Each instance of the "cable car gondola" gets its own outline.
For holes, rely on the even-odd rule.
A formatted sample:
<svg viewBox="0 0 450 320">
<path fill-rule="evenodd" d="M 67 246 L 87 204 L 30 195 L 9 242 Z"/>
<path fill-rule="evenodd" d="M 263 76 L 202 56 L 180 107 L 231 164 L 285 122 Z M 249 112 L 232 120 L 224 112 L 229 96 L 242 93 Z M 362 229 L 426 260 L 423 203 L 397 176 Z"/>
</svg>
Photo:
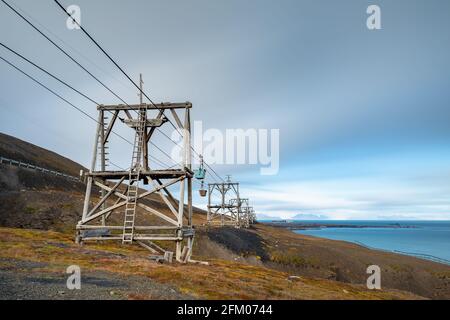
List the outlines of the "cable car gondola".
<svg viewBox="0 0 450 320">
<path fill-rule="evenodd" d="M 194 177 L 199 180 L 201 181 L 201 186 L 199 190 L 199 193 L 201 197 L 205 197 L 207 193 L 207 191 L 208 190 L 204 189 L 204 180 L 206 176 L 206 170 L 204 167 L 203 161 L 203 157 L 204 156 L 200 155 L 200 165 L 199 169 L 195 170 L 194 173 Z"/>
</svg>

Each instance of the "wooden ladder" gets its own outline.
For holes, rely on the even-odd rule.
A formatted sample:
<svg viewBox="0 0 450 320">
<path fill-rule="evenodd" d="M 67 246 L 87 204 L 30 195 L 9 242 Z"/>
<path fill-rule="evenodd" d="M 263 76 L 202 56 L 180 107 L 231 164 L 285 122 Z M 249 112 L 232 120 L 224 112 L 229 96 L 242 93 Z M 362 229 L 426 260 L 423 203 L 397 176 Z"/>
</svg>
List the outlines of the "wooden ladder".
<svg viewBox="0 0 450 320">
<path fill-rule="evenodd" d="M 139 115 L 138 124 L 136 127 L 136 131 L 133 149 L 132 162 L 129 174 L 129 186 L 127 192 L 127 202 L 125 206 L 125 210 L 123 230 L 122 243 L 131 243 L 133 242 L 136 211 L 139 188 L 141 164 L 143 145 L 147 141 L 144 141 L 144 133 L 146 129 L 146 110 L 140 110 Z"/>
</svg>

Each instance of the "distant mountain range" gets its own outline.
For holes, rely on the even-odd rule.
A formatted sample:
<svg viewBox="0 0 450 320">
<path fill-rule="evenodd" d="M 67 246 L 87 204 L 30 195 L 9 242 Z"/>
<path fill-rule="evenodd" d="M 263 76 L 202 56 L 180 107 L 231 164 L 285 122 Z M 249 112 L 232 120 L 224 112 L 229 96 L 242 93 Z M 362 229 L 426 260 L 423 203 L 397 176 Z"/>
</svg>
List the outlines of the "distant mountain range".
<svg viewBox="0 0 450 320">
<path fill-rule="evenodd" d="M 257 220 L 283 220 L 282 218 L 278 217 L 271 216 L 263 214 L 257 214 Z"/>
<path fill-rule="evenodd" d="M 298 214 L 288 220 L 325 220 L 329 219 L 328 217 L 324 215 L 308 214 Z"/>
<path fill-rule="evenodd" d="M 281 218 L 279 217 L 271 216 L 263 214 L 257 214 L 257 219 L 260 220 L 276 220 L 274 221 L 281 220 L 326 220 L 329 218 L 328 217 L 324 215 L 308 214 L 298 214 L 290 218 L 286 219 Z"/>
</svg>

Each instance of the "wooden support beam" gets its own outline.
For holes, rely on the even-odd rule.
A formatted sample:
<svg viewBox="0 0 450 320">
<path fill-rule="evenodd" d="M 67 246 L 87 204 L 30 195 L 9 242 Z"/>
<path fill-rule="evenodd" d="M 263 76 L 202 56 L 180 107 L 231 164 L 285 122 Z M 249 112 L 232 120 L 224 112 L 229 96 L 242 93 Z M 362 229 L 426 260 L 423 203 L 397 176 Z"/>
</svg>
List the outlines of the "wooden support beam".
<svg viewBox="0 0 450 320">
<path fill-rule="evenodd" d="M 153 134 L 156 129 L 156 127 L 151 127 L 148 133 L 147 132 L 147 137 L 146 139 L 147 143 L 148 143 Z M 163 117 L 164 112 L 163 108 L 162 110 L 160 110 L 156 118 L 157 119 L 161 119 L 162 115 Z"/>
<path fill-rule="evenodd" d="M 137 200 L 139 200 L 164 188 L 166 188 L 184 179 L 183 177 L 179 177 L 179 178 L 171 180 L 172 181 L 167 182 L 163 185 L 159 186 L 157 186 L 153 189 L 142 193 L 138 195 Z M 99 187 L 107 191 L 111 191 L 109 190 L 113 189 L 100 182 L 96 180 L 94 180 L 94 184 Z M 121 198 L 126 200 L 127 196 L 121 193 L 115 192 L 114 193 L 115 195 Z"/>
<path fill-rule="evenodd" d="M 87 214 L 87 217 L 91 216 L 104 202 L 110 197 L 121 184 L 124 181 L 125 177 L 122 177 L 108 192 L 97 204 L 94 208 L 90 209 L 92 210 Z"/>
<path fill-rule="evenodd" d="M 140 175 L 141 181 L 146 176 L 153 179 L 168 179 L 182 177 L 186 176 L 191 177 L 193 176 L 193 172 L 185 168 L 184 170 L 182 169 L 155 170 L 143 170 Z M 88 177 L 95 177 L 107 179 L 119 179 L 125 176 L 125 180 L 128 180 L 129 175 L 129 171 L 97 171 L 93 172 L 87 172 L 85 175 Z"/>
<path fill-rule="evenodd" d="M 123 110 L 125 113 L 128 119 L 131 119 L 129 120 L 133 119 L 133 118 L 130 112 L 128 111 L 130 110 Z"/>
<path fill-rule="evenodd" d="M 145 103 L 141 105 L 142 104 L 135 104 L 127 105 L 123 104 L 113 105 L 101 105 L 97 106 L 98 111 L 99 110 L 107 110 L 111 111 L 120 110 L 139 110 L 144 108 L 147 109 L 153 110 L 164 109 L 162 110 L 169 109 L 181 109 L 192 108 L 192 103 L 188 102 L 178 103 L 173 103 L 167 102 L 165 103 L 158 103 L 154 105 Z"/>
<path fill-rule="evenodd" d="M 109 207 L 94 214 L 89 217 L 87 217 L 83 220 L 80 222 L 83 224 L 87 223 L 109 212 L 110 211 L 118 208 L 125 205 L 127 201 L 123 201 L 115 205 Z"/>
<path fill-rule="evenodd" d="M 115 195 L 125 200 L 121 202 L 107 208 L 85 219 L 82 223 L 84 224 L 89 222 L 109 212 L 110 211 L 118 208 L 125 205 L 127 201 L 127 196 L 117 192 L 114 192 Z M 142 208 L 146 210 L 172 224 L 178 225 L 178 223 L 164 214 L 141 203 L 136 204 Z M 149 195 L 158 191 L 164 187 L 167 187 L 177 182 L 181 179 L 176 179 L 167 183 L 163 186 L 160 186 L 154 189 L 138 195 L 137 200 L 141 199 Z M 101 188 L 106 190 L 111 191 L 112 188 L 106 186 L 98 181 L 94 181 L 95 185 Z"/>
<path fill-rule="evenodd" d="M 180 129 L 184 129 L 183 125 L 177 114 L 175 110 L 172 109 L 170 110 L 177 124 Z"/>
<path fill-rule="evenodd" d="M 138 203 L 137 205 L 147 211 L 170 223 L 176 226 L 178 226 L 178 223 L 174 220 L 170 218 L 164 214 L 152 208 L 141 203 Z"/>
<path fill-rule="evenodd" d="M 78 225 L 76 228 L 79 230 L 93 230 L 98 229 L 117 230 L 123 230 L 123 225 L 117 226 L 112 226 L 92 225 Z M 151 230 L 167 230 L 171 231 L 179 229 L 179 227 L 177 226 L 135 226 L 136 231 L 137 230 L 145 230 L 143 231 Z"/>
<path fill-rule="evenodd" d="M 103 143 L 106 143 L 108 139 L 114 125 L 119 113 L 119 111 L 115 111 L 111 120 L 106 130 L 104 137 Z"/>
<path fill-rule="evenodd" d="M 162 189 L 166 194 L 169 199 L 174 207 L 178 205 L 178 202 L 169 190 L 165 187 L 164 188 L 163 184 L 160 179 L 155 179 L 159 185 L 163 186 L 163 188 Z"/>
<path fill-rule="evenodd" d="M 162 189 L 166 189 L 167 186 L 165 185 L 158 185 L 154 180 L 150 179 L 150 182 L 153 184 L 154 188 L 158 190 L 157 193 L 169 208 L 170 210 L 173 214 L 176 219 L 177 217 L 177 212 L 175 208 L 174 208 L 172 204 L 160 190 Z M 183 177 L 180 181 L 184 179 Z"/>
<path fill-rule="evenodd" d="M 137 241 L 141 240 L 148 241 L 146 240 L 155 241 L 180 241 L 183 239 L 179 237 L 162 237 L 144 236 L 140 236 L 136 234 L 133 238 L 133 240 Z M 122 235 L 118 236 L 113 236 L 93 237 L 83 237 L 83 241 L 99 241 L 118 240 L 122 240 Z"/>
</svg>

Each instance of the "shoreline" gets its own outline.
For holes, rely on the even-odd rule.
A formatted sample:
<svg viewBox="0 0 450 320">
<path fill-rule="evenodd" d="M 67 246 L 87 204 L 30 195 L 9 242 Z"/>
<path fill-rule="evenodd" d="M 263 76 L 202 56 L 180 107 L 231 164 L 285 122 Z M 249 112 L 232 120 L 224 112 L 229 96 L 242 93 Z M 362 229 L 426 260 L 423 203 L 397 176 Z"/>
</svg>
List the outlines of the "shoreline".
<svg viewBox="0 0 450 320">
<path fill-rule="evenodd" d="M 286 229 L 298 235 L 305 235 L 301 233 L 296 233 L 295 230 L 310 230 L 328 228 L 352 228 L 356 229 L 373 228 L 378 228 L 383 229 L 387 228 L 392 229 L 415 229 L 419 227 L 415 226 L 401 225 L 399 223 L 387 224 L 388 225 L 371 226 L 363 224 L 359 225 L 337 224 L 333 223 L 325 224 L 315 222 L 309 223 L 305 222 L 272 221 L 268 222 L 259 222 L 274 227 Z M 333 241 L 341 241 L 357 245 L 373 251 L 377 251 L 399 255 L 409 256 L 426 261 L 430 261 L 441 264 L 446 266 L 450 266 L 450 260 L 442 258 L 429 254 L 408 252 L 397 250 L 389 250 L 370 246 L 359 241 L 341 240 L 322 237 L 315 235 L 307 235 L 306 236 Z"/>
<path fill-rule="evenodd" d="M 311 222 L 312 223 L 305 222 L 301 222 L 289 221 L 283 220 L 285 221 L 260 221 L 260 223 L 275 227 L 280 227 L 292 230 L 307 230 L 311 229 L 334 228 L 353 228 L 357 229 L 362 228 L 377 228 L 384 229 L 382 228 L 397 229 L 414 229 L 419 228 L 416 226 L 406 225 L 402 225 L 398 223 L 394 222 L 392 224 L 378 225 L 353 224 L 337 223 L 332 223 L 323 222 L 325 223 Z"/>
</svg>

